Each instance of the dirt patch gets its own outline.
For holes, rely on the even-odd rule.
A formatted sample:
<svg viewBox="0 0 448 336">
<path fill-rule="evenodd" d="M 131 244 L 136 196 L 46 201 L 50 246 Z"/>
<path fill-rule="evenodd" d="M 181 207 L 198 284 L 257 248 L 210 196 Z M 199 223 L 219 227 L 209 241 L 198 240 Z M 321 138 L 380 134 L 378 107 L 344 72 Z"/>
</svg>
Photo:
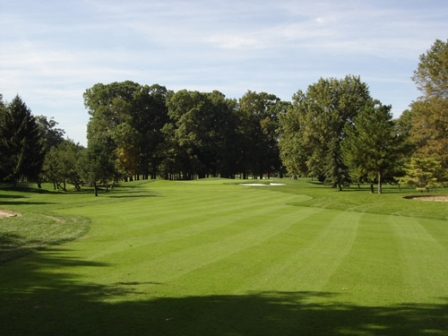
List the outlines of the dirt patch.
<svg viewBox="0 0 448 336">
<path fill-rule="evenodd" d="M 52 216 L 46 215 L 41 215 L 47 218 L 51 219 L 59 223 L 64 223 L 67 222 L 63 219 Z"/>
<path fill-rule="evenodd" d="M 431 195 L 433 196 L 407 196 L 404 198 L 410 199 L 422 201 L 427 201 L 444 202 L 448 202 L 448 196 L 435 196 Z"/>
<path fill-rule="evenodd" d="M 12 212 L 13 211 L 9 211 L 0 209 L 0 219 L 10 217 L 14 217 L 21 216 L 20 214 Z"/>
</svg>

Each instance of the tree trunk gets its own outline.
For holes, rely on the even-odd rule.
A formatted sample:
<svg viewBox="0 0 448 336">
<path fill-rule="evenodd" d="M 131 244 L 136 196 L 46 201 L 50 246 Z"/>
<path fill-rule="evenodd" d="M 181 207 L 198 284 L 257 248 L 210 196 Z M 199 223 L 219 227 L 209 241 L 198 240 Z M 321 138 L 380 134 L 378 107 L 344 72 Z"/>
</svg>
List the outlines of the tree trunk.
<svg viewBox="0 0 448 336">
<path fill-rule="evenodd" d="M 373 183 L 370 183 L 370 193 L 374 194 L 372 193 L 374 193 L 374 188 Z"/>
<path fill-rule="evenodd" d="M 382 184 L 381 177 L 381 173 L 382 172 L 378 171 L 378 194 L 382 194 Z"/>
<path fill-rule="evenodd" d="M 98 188 L 96 182 L 93 182 L 94 192 L 95 197 L 98 197 Z"/>
</svg>

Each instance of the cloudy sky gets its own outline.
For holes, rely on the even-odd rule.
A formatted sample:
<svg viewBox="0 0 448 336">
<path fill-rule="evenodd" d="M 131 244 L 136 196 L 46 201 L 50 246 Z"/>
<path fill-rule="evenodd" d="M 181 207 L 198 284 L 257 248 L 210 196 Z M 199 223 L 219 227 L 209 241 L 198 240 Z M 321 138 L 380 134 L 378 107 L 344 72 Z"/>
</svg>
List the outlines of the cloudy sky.
<svg viewBox="0 0 448 336">
<path fill-rule="evenodd" d="M 394 116 L 398 117 L 419 94 L 410 78 L 417 66 L 419 55 L 427 51 L 436 39 L 448 40 L 448 0 L 373 1 L 305 0 L 183 0 L 119 0 L 0 0 L 0 92 L 7 102 L 19 94 L 34 114 L 54 117 L 69 138 L 86 145 L 85 132 L 89 116 L 83 104 L 82 93 L 95 84 L 129 80 L 144 84 L 159 84 L 176 91 L 182 89 L 205 91 L 219 90 L 230 98 L 240 98 L 247 90 L 268 92 L 288 101 L 299 89 L 304 91 L 320 78 L 341 78 L 348 74 L 358 75 L 369 85 L 372 96 L 393 107 Z"/>
</svg>

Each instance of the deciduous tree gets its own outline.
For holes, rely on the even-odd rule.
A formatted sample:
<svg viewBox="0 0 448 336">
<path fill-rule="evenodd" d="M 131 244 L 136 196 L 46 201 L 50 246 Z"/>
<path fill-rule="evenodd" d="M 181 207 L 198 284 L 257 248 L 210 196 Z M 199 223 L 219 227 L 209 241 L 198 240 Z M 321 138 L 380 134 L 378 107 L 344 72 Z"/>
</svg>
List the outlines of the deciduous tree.
<svg viewBox="0 0 448 336">
<path fill-rule="evenodd" d="M 332 186 L 340 189 L 350 181 L 348 168 L 342 159 L 341 142 L 346 136 L 344 127 L 346 123 L 351 123 L 353 119 L 358 113 L 371 99 L 367 85 L 361 81 L 359 77 L 347 76 L 343 79 L 321 79 L 316 83 L 309 86 L 306 93 L 299 91 L 293 96 L 293 103 L 292 110 L 288 111 L 287 116 L 283 121 L 282 146 L 284 150 L 283 158 L 288 148 L 294 149 L 289 154 L 289 162 L 296 162 L 296 169 L 306 170 L 301 173 L 322 179 Z M 298 145 L 286 143 L 287 141 L 300 141 Z M 299 134 L 292 136 L 290 130 L 297 130 Z M 295 152 L 298 156 L 294 161 L 290 156 Z M 286 123 L 292 125 L 286 127 Z M 300 159 L 301 164 L 297 163 Z"/>
<path fill-rule="evenodd" d="M 422 92 L 424 98 L 435 98 L 448 99 L 448 41 L 443 41 L 438 39 L 425 54 L 420 55 L 420 61 L 417 70 L 414 71 L 413 81 L 417 84 L 418 89 Z"/>
<path fill-rule="evenodd" d="M 440 181 L 445 178 L 445 174 L 443 169 L 442 169 L 440 161 L 439 161 L 433 157 L 425 157 L 413 156 L 410 160 L 405 166 L 405 175 L 399 179 L 399 183 L 409 185 L 415 187 L 417 190 L 422 191 L 424 190 L 429 191 L 430 188 L 434 188 L 440 185 Z"/>
</svg>

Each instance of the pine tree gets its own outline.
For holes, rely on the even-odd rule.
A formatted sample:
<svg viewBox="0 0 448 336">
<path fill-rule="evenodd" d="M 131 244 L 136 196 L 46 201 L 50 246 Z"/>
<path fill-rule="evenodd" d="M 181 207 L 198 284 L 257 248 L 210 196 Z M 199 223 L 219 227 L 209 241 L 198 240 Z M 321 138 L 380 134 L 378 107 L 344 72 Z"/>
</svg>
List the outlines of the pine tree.
<svg viewBox="0 0 448 336">
<path fill-rule="evenodd" d="M 402 143 L 401 139 L 396 132 L 396 128 L 392 119 L 391 106 L 383 106 L 379 101 L 373 101 L 360 110 L 358 114 L 353 120 L 353 122 L 345 125 L 345 132 L 347 136 L 342 142 L 344 160 L 353 170 L 357 172 L 358 177 L 367 182 L 370 182 L 373 190 L 373 182 L 378 182 L 378 194 L 382 193 L 381 183 L 388 177 L 392 179 L 395 169 L 400 161 Z"/>
<path fill-rule="evenodd" d="M 0 169 L 2 180 L 15 184 L 22 179 L 33 180 L 37 180 L 41 170 L 45 154 L 43 143 L 36 120 L 29 109 L 19 96 L 16 96 L 11 103 L 6 106 L 1 114 L 0 123 L 0 152 L 2 156 L 2 160 L 0 164 Z"/>
</svg>

